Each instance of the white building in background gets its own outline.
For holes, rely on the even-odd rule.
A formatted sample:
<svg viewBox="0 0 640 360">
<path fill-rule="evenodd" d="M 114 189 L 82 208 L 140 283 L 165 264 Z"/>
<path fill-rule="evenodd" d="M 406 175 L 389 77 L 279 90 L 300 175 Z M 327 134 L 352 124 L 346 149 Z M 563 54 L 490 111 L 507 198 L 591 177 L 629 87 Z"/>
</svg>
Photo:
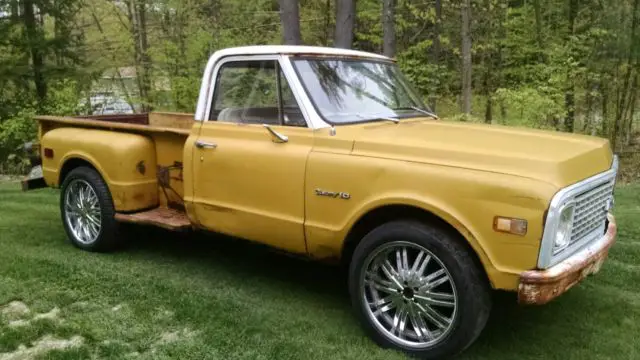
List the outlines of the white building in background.
<svg viewBox="0 0 640 360">
<path fill-rule="evenodd" d="M 93 115 L 120 114 L 130 114 L 135 112 L 140 109 L 140 105 L 136 80 L 136 68 L 131 66 L 107 70 L 102 75 L 99 80 L 94 83 L 89 98 Z M 86 105 L 86 99 L 82 105 Z"/>
<path fill-rule="evenodd" d="M 136 68 L 132 66 L 123 67 L 106 70 L 99 79 L 93 85 L 89 98 L 93 115 L 122 114 L 129 114 L 141 111 L 141 104 L 137 81 Z M 160 74 L 156 73 L 152 86 L 154 93 L 158 96 L 157 100 L 171 91 L 170 83 L 167 77 Z M 82 106 L 86 105 L 86 100 L 83 100 Z"/>
</svg>

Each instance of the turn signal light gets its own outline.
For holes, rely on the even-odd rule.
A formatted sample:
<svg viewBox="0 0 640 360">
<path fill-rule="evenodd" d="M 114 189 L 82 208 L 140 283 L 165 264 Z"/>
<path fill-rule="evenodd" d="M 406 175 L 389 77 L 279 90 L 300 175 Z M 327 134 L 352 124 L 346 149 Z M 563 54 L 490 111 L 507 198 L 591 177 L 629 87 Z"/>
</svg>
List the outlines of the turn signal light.
<svg viewBox="0 0 640 360">
<path fill-rule="evenodd" d="M 494 217 L 493 228 L 495 231 L 500 232 L 509 233 L 522 236 L 526 234 L 527 230 L 527 220 L 522 219 L 510 218 L 497 216 Z"/>
</svg>

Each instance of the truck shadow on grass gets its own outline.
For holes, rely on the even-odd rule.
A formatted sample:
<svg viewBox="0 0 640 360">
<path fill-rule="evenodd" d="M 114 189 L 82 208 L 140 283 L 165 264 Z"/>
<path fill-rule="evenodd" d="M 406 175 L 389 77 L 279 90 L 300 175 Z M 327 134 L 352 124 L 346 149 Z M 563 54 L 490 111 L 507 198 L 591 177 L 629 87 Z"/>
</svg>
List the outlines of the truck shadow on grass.
<svg viewBox="0 0 640 360">
<path fill-rule="evenodd" d="M 134 233 L 124 251 L 135 256 L 150 256 L 180 264 L 198 264 L 212 271 L 222 271 L 239 277 L 253 278 L 258 277 L 298 297 L 340 310 L 346 316 L 352 316 L 354 327 L 358 329 L 355 318 L 351 314 L 350 303 L 347 286 L 347 271 L 343 267 L 315 262 L 281 253 L 265 246 L 225 236 L 200 233 L 177 234 L 154 228 L 133 226 L 130 230 Z M 561 343 L 563 349 L 573 348 L 573 356 L 579 358 L 576 352 L 588 350 L 588 344 L 593 343 L 590 338 L 599 336 L 595 331 L 581 331 L 586 327 L 598 327 L 598 320 L 588 318 L 595 308 L 608 306 L 609 301 L 599 303 L 584 289 L 574 289 L 567 294 L 546 306 L 538 307 L 525 307 L 517 305 L 516 294 L 496 291 L 493 297 L 494 305 L 488 324 L 476 343 L 462 354 L 462 358 L 479 359 L 501 358 L 508 354 L 507 358 L 529 358 L 548 357 L 552 354 L 559 354 Z"/>
</svg>

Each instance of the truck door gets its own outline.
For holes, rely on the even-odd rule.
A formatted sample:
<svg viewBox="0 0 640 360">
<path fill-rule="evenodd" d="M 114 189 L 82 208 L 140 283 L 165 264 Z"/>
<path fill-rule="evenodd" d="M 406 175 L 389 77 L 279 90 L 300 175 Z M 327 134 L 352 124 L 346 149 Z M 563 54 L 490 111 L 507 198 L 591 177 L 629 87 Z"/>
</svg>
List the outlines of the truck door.
<svg viewBox="0 0 640 360">
<path fill-rule="evenodd" d="M 312 147 L 313 133 L 307 125 L 275 56 L 259 56 L 261 57 L 225 58 L 217 71 L 209 117 L 202 125 L 194 150 L 194 208 L 198 223 L 206 229 L 260 242 L 292 252 L 306 253 L 304 233 L 304 185 L 306 161 Z"/>
</svg>

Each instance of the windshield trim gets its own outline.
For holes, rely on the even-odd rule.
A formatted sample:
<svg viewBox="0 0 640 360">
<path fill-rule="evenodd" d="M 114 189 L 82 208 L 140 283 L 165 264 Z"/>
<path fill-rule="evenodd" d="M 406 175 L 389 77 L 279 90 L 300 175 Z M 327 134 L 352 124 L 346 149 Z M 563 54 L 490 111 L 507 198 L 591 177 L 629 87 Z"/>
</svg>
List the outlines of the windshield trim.
<svg viewBox="0 0 640 360">
<path fill-rule="evenodd" d="M 376 122 L 389 121 L 382 118 L 378 118 L 374 117 L 370 119 L 336 122 L 328 120 L 325 116 L 319 109 L 314 98 L 313 97 L 301 75 L 298 68 L 295 63 L 296 61 L 313 60 L 331 60 L 355 62 L 367 61 L 368 62 L 388 64 L 395 66 L 398 66 L 396 62 L 389 60 L 373 58 L 360 58 L 341 56 L 309 56 L 305 55 L 303 56 L 291 56 L 290 58 L 292 67 L 299 81 L 305 92 L 307 97 L 314 109 L 317 115 L 326 123 L 332 126 L 347 125 L 359 124 Z M 417 116 L 397 116 L 398 119 L 414 118 Z M 406 90 L 406 85 L 402 84 L 403 88 Z M 419 105 L 424 105 L 421 100 Z M 420 112 L 416 111 L 414 112 L 418 113 Z"/>
</svg>

